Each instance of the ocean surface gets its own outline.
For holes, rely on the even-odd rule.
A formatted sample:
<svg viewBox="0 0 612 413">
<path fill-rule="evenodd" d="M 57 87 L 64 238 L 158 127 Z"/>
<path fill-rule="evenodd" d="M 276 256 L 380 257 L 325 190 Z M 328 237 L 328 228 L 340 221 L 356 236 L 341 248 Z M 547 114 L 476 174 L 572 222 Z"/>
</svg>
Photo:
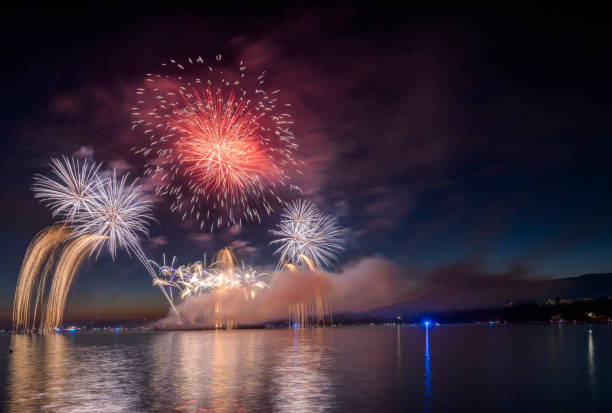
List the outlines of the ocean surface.
<svg viewBox="0 0 612 413">
<path fill-rule="evenodd" d="M 171 411 L 198 412 L 402 412 L 484 411 L 489 412 L 565 412 L 612 411 L 612 326 L 606 325 L 460 325 L 447 326 L 355 327 L 304 329 L 118 333 L 84 333 L 47 335 L 0 335 L 0 405 L 3 411 L 146 412 Z"/>
</svg>

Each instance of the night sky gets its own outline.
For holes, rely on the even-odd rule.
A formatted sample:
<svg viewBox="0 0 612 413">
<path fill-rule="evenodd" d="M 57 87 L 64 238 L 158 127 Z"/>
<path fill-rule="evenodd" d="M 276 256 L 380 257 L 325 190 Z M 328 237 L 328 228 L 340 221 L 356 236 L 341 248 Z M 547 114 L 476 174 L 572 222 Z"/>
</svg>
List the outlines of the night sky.
<svg viewBox="0 0 612 413">
<path fill-rule="evenodd" d="M 347 233 L 347 245 L 336 267 L 338 272 L 369 256 L 387 259 L 409 276 L 430 274 L 465 264 L 489 278 L 519 273 L 526 278 L 566 277 L 587 273 L 612 271 L 612 238 L 611 65 L 609 24 L 601 12 L 522 10 L 506 15 L 487 13 L 438 13 L 345 5 L 310 7 L 253 4 L 247 8 L 171 11 L 121 7 L 83 11 L 5 12 L 2 25 L 2 90 L 0 170 L 2 226 L 0 240 L 3 261 L 0 321 L 9 320 L 16 280 L 25 250 L 35 233 L 53 221 L 47 209 L 32 199 L 32 175 L 46 172 L 50 155 L 83 154 L 139 177 L 143 171 L 143 160 L 128 150 L 144 139 L 130 130 L 130 109 L 138 83 L 163 60 L 222 54 L 230 60 L 243 59 L 254 69 L 267 69 L 267 78 L 293 105 L 294 131 L 301 147 L 297 156 L 306 162 L 302 188 L 325 212 L 335 214 Z M 114 263 L 107 257 L 85 263 L 68 298 L 66 320 L 139 320 L 166 314 L 166 303 L 140 264 L 123 254 Z M 279 220 L 275 215 L 244 228 L 210 235 L 168 213 L 168 202 L 156 202 L 151 239 L 142 242 L 147 255 L 160 261 L 163 252 L 190 263 L 229 244 L 243 261 L 263 268 L 275 265 L 268 231 Z"/>
</svg>

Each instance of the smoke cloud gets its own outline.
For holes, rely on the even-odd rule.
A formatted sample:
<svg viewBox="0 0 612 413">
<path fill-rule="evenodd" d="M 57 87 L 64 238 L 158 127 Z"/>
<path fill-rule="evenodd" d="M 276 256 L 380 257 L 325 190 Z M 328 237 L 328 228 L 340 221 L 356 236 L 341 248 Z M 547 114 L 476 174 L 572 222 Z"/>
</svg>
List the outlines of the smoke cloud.
<svg viewBox="0 0 612 413">
<path fill-rule="evenodd" d="M 181 322 L 171 313 L 158 323 L 161 328 L 190 328 L 211 327 L 218 323 L 257 324 L 275 320 L 289 320 L 297 304 L 302 304 L 312 317 L 324 317 L 339 312 L 357 312 L 408 299 L 411 291 L 401 268 L 386 259 L 378 257 L 370 257 L 358 261 L 338 274 L 307 272 L 283 272 L 275 274 L 269 288 L 253 299 L 247 299 L 242 291 L 236 289 L 219 291 L 197 297 L 189 297 L 177 307 L 182 318 Z"/>
<path fill-rule="evenodd" d="M 482 308 L 500 306 L 512 301 L 539 300 L 549 297 L 566 297 L 571 289 L 578 288 L 569 282 L 562 283 L 549 277 L 537 277 L 527 268 L 515 266 L 503 271 L 490 271 L 478 260 L 466 260 L 420 272 L 408 270 L 384 258 L 375 256 L 357 260 L 338 273 L 284 272 L 275 274 L 269 288 L 253 299 L 246 300 L 243 292 L 236 290 L 223 291 L 198 297 L 189 297 L 177 307 L 182 316 L 182 324 L 171 314 L 159 322 L 160 328 L 201 328 L 213 326 L 217 322 L 253 325 L 273 321 L 293 319 L 296 305 L 303 305 L 312 316 L 320 316 L 321 310 L 328 314 L 363 313 L 367 316 L 382 317 L 391 314 L 458 309 Z"/>
</svg>

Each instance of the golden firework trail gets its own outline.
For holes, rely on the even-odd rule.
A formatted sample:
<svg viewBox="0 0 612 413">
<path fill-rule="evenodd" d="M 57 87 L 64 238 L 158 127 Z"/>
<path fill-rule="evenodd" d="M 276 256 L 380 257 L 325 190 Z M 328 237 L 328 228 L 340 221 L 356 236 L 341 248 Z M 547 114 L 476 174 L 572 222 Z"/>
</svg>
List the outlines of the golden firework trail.
<svg viewBox="0 0 612 413">
<path fill-rule="evenodd" d="M 33 331 L 36 327 L 37 319 L 39 323 L 39 325 L 42 320 L 42 314 L 44 303 L 43 297 L 45 293 L 46 288 L 47 280 L 55 267 L 56 260 L 59 254 L 60 249 L 63 243 L 63 242 L 57 244 L 50 255 L 48 260 L 44 268 L 37 287 L 34 309 L 31 328 Z M 39 317 L 39 313 L 41 314 Z"/>
<path fill-rule="evenodd" d="M 83 261 L 92 251 L 96 243 L 105 238 L 104 236 L 87 234 L 74 239 L 69 242 L 63 250 L 56 267 L 44 314 L 42 318 L 40 329 L 45 332 L 49 332 L 61 325 L 65 306 L 68 293 L 76 273 Z"/>
<path fill-rule="evenodd" d="M 42 297 L 44 290 L 46 279 L 53 266 L 53 262 L 58 248 L 70 234 L 70 230 L 63 225 L 55 225 L 43 229 L 37 234 L 28 247 L 22 265 L 18 278 L 15 294 L 13 309 L 13 328 L 16 330 L 27 330 L 34 327 L 38 310 L 42 303 Z M 33 314 L 31 314 L 32 294 L 36 285 L 37 290 Z"/>
<path fill-rule="evenodd" d="M 225 247 L 220 250 L 212 261 L 216 263 L 216 266 L 221 272 L 227 274 L 225 275 L 233 274 L 235 265 L 235 258 L 233 254 L 229 248 Z"/>
<path fill-rule="evenodd" d="M 291 322 L 296 324 L 300 327 L 306 327 L 318 325 L 333 325 L 331 300 L 321 274 L 317 272 L 317 268 L 309 257 L 303 254 L 299 254 L 297 264 L 285 263 L 284 268 L 291 274 L 297 274 L 299 269 L 307 269 L 312 272 L 316 282 L 312 296 L 306 300 L 302 299 L 294 303 L 289 306 L 289 313 Z"/>
</svg>

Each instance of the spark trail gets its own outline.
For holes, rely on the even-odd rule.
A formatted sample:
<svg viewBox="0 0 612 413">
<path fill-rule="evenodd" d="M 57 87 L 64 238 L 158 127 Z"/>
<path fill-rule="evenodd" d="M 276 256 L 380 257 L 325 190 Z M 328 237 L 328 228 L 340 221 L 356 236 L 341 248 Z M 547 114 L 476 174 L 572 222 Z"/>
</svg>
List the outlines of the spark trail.
<svg viewBox="0 0 612 413">
<path fill-rule="evenodd" d="M 64 248 L 57 264 L 47 302 L 40 329 L 44 332 L 50 332 L 62 324 L 63 317 L 67 296 L 75 276 L 83 261 L 91 252 L 97 242 L 100 242 L 103 236 L 89 235 L 82 235 L 70 241 Z"/>
<path fill-rule="evenodd" d="M 33 328 L 36 322 L 37 309 L 41 306 L 42 294 L 44 290 L 46 279 L 53 266 L 53 261 L 56 251 L 59 246 L 70 234 L 70 230 L 62 225 L 55 225 L 42 229 L 31 242 L 26 252 L 18 278 L 13 307 L 13 329 L 18 330 L 27 330 Z M 37 290 L 33 314 L 30 309 L 32 296 L 35 286 Z"/>
</svg>

